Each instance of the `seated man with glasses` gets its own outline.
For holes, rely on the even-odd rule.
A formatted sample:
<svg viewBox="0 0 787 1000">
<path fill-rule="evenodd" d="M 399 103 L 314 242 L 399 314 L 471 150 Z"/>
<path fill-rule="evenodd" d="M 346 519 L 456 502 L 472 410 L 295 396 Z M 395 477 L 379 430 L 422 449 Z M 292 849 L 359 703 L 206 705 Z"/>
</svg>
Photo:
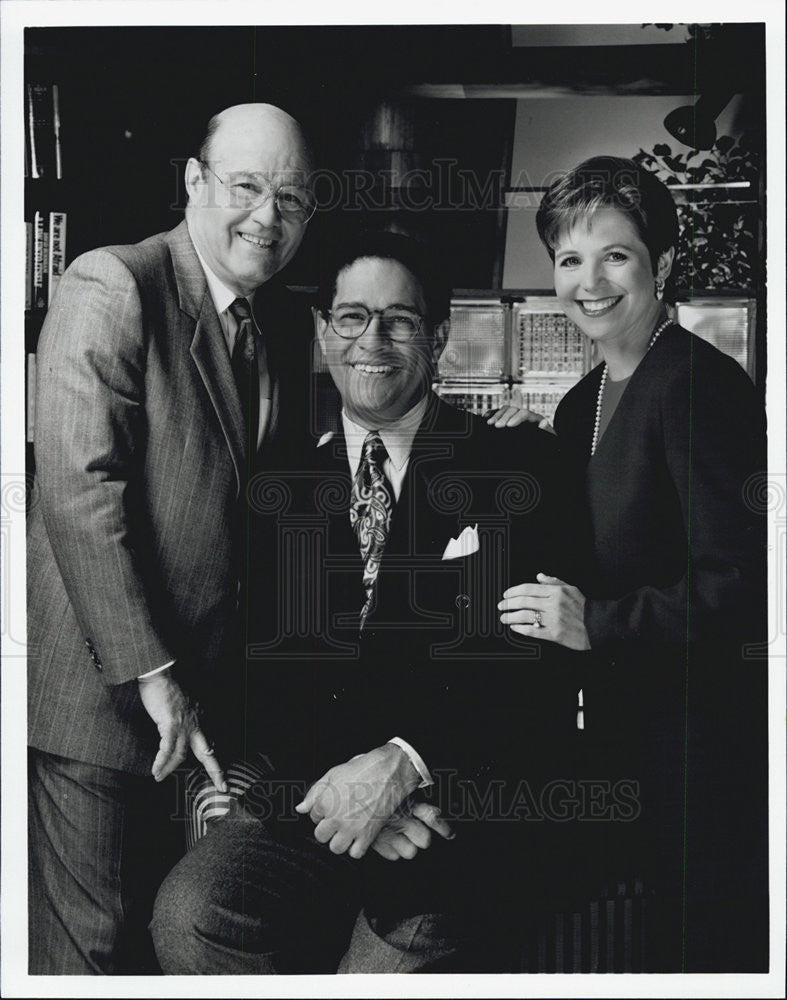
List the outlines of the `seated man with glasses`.
<svg viewBox="0 0 787 1000">
<path fill-rule="evenodd" d="M 255 973 L 517 970 L 515 941 L 539 891 L 540 861 L 531 797 L 559 767 L 556 748 L 568 746 L 577 721 L 573 653 L 517 636 L 500 624 L 497 604 L 510 581 L 577 571 L 554 437 L 530 425 L 502 432 L 441 402 L 431 388 L 449 330 L 450 291 L 422 246 L 402 235 L 378 232 L 353 241 L 328 259 L 316 321 L 323 355 L 342 400 L 341 432 L 322 435 L 310 456 L 293 455 L 291 471 L 258 476 L 249 488 L 257 514 L 252 551 L 251 606 L 255 609 L 244 717 L 238 720 L 249 747 L 263 749 L 273 765 L 170 873 L 159 894 L 152 928 L 162 969 L 171 973 Z"/>
</svg>

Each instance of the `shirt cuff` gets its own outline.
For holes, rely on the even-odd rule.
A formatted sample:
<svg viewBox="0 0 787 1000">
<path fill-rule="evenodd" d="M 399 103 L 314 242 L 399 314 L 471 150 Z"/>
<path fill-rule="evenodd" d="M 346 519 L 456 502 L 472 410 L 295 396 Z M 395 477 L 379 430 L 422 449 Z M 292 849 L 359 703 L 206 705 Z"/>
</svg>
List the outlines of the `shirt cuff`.
<svg viewBox="0 0 787 1000">
<path fill-rule="evenodd" d="M 405 752 L 411 762 L 421 778 L 419 788 L 429 787 L 434 784 L 432 777 L 423 759 L 411 745 L 401 738 L 397 737 L 393 737 L 386 742 L 396 745 Z"/>
<path fill-rule="evenodd" d="M 144 679 L 149 678 L 171 667 L 175 662 L 175 660 L 172 660 L 167 663 L 159 667 L 145 673 L 141 675 L 139 675 L 137 679 Z"/>
</svg>

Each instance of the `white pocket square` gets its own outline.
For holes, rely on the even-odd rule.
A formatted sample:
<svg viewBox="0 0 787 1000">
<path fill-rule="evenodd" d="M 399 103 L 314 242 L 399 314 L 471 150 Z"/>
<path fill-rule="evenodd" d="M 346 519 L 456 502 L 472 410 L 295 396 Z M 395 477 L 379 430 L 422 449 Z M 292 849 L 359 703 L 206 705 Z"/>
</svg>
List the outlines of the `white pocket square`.
<svg viewBox="0 0 787 1000">
<path fill-rule="evenodd" d="M 442 556 L 442 560 L 447 560 L 465 557 L 479 550 L 479 541 L 477 524 L 472 527 L 468 526 L 463 530 L 458 539 L 451 538 L 448 543 Z"/>
</svg>

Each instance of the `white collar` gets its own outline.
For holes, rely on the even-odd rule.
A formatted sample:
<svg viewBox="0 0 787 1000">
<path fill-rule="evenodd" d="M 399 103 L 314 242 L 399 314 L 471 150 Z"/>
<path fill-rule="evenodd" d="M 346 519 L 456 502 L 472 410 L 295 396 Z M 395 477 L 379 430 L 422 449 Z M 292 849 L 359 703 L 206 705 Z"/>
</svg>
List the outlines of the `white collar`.
<svg viewBox="0 0 787 1000">
<path fill-rule="evenodd" d="M 397 471 L 401 470 L 408 460 L 414 438 L 421 423 L 429 402 L 428 392 L 418 403 L 394 423 L 379 429 L 379 433 L 388 453 L 391 462 Z M 343 408 L 341 414 L 350 467 L 354 474 L 359 465 L 364 441 L 371 430 L 352 421 Z"/>
<path fill-rule="evenodd" d="M 195 243 L 194 245 L 195 251 L 205 274 L 207 285 L 217 313 L 221 317 L 236 298 L 242 297 L 227 286 L 219 279 L 206 262 Z M 245 297 L 251 310 L 255 292 L 250 295 Z"/>
</svg>

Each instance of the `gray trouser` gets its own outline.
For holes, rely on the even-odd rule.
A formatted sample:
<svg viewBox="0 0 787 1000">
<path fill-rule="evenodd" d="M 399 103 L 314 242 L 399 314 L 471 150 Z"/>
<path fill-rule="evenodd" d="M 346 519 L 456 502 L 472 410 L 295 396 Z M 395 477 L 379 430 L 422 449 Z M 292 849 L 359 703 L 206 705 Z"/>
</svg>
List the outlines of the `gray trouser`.
<svg viewBox="0 0 787 1000">
<path fill-rule="evenodd" d="M 28 761 L 29 891 L 29 973 L 57 975 L 159 972 L 147 929 L 154 894 L 164 875 L 182 851 L 182 828 L 170 820 L 178 798 L 172 781 L 157 786 L 152 780 L 30 749 Z"/>
<path fill-rule="evenodd" d="M 336 856 L 310 834 L 314 827 L 308 818 L 259 817 L 241 801 L 235 803 L 226 817 L 216 822 L 166 879 L 156 901 L 151 929 L 162 971 L 173 974 L 310 974 L 339 972 L 504 971 L 460 914 L 393 911 L 385 915 L 385 896 L 375 893 L 370 917 L 360 909 L 368 900 L 370 866 L 392 875 L 413 871 L 413 862 L 384 862 L 374 854 L 358 863 L 345 855 Z"/>
</svg>

